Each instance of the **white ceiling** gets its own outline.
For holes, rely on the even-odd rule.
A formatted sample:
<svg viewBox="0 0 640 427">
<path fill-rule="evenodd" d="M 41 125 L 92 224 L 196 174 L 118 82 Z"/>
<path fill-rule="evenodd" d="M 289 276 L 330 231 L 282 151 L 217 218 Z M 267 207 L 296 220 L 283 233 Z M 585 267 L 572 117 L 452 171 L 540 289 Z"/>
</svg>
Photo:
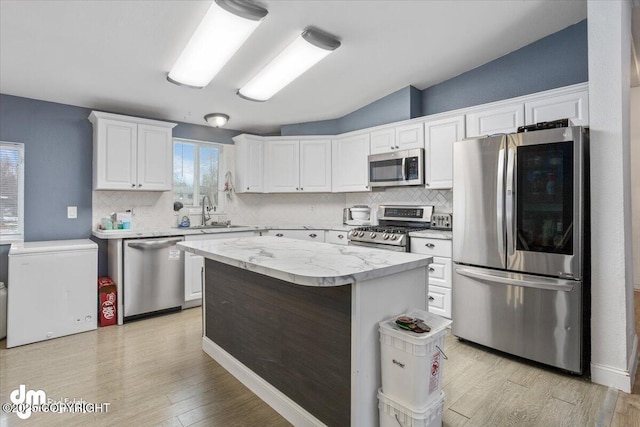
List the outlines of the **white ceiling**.
<svg viewBox="0 0 640 427">
<path fill-rule="evenodd" d="M 7 94 L 135 115 L 202 124 L 206 113 L 223 112 L 232 116 L 227 128 L 258 133 L 277 132 L 283 124 L 338 118 L 408 85 L 423 89 L 481 65 L 586 18 L 586 0 L 401 1 L 360 1 L 268 0 L 261 2 L 269 11 L 268 16 L 246 43 L 206 88 L 198 90 L 175 86 L 165 80 L 166 75 L 210 5 L 210 1 L 18 1 L 1 0 L 0 5 L 0 92 Z M 267 102 L 256 103 L 236 97 L 236 91 L 307 26 L 313 26 L 335 35 L 342 41 L 342 46 Z"/>
</svg>

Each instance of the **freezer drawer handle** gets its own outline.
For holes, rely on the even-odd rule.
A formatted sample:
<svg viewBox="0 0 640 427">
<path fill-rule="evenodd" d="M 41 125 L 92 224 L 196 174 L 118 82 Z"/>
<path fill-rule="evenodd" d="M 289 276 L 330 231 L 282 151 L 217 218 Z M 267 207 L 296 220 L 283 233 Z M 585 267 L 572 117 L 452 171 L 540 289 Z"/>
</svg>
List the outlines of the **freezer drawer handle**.
<svg viewBox="0 0 640 427">
<path fill-rule="evenodd" d="M 570 282 L 565 280 L 549 279 L 549 283 L 542 280 L 517 279 L 490 274 L 483 273 L 464 268 L 456 268 L 456 272 L 461 275 L 476 279 L 485 280 L 494 283 L 499 283 L 516 286 L 558 291 L 564 291 L 569 292 L 573 290 L 574 286 Z"/>
<path fill-rule="evenodd" d="M 434 248 L 435 246 L 436 245 L 432 243 L 428 243 L 424 245 L 429 248 Z"/>
<path fill-rule="evenodd" d="M 405 366 L 405 364 L 398 361 L 394 359 L 392 360 L 393 364 L 394 364 L 398 365 L 400 368 L 404 368 Z"/>
<path fill-rule="evenodd" d="M 155 241 L 139 242 L 129 242 L 128 245 L 129 247 L 137 249 L 158 249 L 171 246 L 178 242 L 182 241 L 182 238 L 178 238 L 176 239 L 171 239 Z"/>
</svg>

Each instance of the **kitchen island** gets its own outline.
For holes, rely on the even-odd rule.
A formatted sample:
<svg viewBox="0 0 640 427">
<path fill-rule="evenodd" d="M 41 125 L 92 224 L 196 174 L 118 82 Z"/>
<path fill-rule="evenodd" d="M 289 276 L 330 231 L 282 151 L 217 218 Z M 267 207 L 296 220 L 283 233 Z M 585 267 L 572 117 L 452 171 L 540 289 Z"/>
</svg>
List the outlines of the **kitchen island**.
<svg viewBox="0 0 640 427">
<path fill-rule="evenodd" d="M 203 350 L 294 425 L 373 426 L 378 424 L 377 393 L 380 383 L 378 322 L 412 308 L 426 309 L 429 256 L 264 236 L 246 238 L 184 242 L 177 245 L 181 249 L 205 257 L 205 285 L 203 299 Z"/>
</svg>

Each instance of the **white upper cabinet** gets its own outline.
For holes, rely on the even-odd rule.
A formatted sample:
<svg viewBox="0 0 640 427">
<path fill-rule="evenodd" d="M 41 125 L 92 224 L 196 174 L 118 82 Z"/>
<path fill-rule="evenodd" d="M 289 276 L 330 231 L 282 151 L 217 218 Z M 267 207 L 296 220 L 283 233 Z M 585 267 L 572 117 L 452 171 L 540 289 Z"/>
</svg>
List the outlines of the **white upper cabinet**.
<svg viewBox="0 0 640 427">
<path fill-rule="evenodd" d="M 265 162 L 266 192 L 331 192 L 331 140 L 311 139 L 309 140 L 266 140 Z"/>
<path fill-rule="evenodd" d="M 447 189 L 452 188 L 453 184 L 453 143 L 463 139 L 465 134 L 464 129 L 465 120 L 463 115 L 456 116 L 435 120 L 429 120 L 424 123 L 425 135 L 425 186 L 429 189 Z"/>
<path fill-rule="evenodd" d="M 574 125 L 579 126 L 588 126 L 589 122 L 588 105 L 588 89 L 585 89 L 546 97 L 525 103 L 525 121 L 527 125 L 548 121 L 567 118 L 571 120 Z"/>
<path fill-rule="evenodd" d="M 377 154 L 392 151 L 396 149 L 396 131 L 394 126 L 389 128 L 381 129 L 374 131 L 370 132 L 370 154 Z"/>
<path fill-rule="evenodd" d="M 264 141 L 262 138 L 244 134 L 233 137 L 235 149 L 235 165 L 236 169 L 235 174 L 236 181 L 235 190 L 236 193 L 243 193 L 252 192 L 259 193 L 264 192 Z"/>
<path fill-rule="evenodd" d="M 518 127 L 524 125 L 524 106 L 522 102 L 487 108 L 471 112 L 466 114 L 466 136 L 471 137 L 516 132 Z"/>
<path fill-rule="evenodd" d="M 94 127 L 93 138 L 93 186 L 95 190 L 122 190 L 167 191 L 171 190 L 173 177 L 172 164 L 173 151 L 172 144 L 172 128 L 177 124 L 93 111 L 89 117 Z"/>
<path fill-rule="evenodd" d="M 424 129 L 422 123 L 418 122 L 399 126 L 396 127 L 396 148 L 402 150 L 420 148 L 424 148 Z"/>
<path fill-rule="evenodd" d="M 265 170 L 266 192 L 294 192 L 299 191 L 300 184 L 299 183 L 299 141 L 295 140 L 268 140 L 265 144 Z"/>
<path fill-rule="evenodd" d="M 399 150 L 411 149 L 424 147 L 424 131 L 422 123 L 412 123 L 410 124 L 401 125 L 375 130 L 370 133 L 370 154 L 376 154 Z"/>
<path fill-rule="evenodd" d="M 337 138 L 332 141 L 332 192 L 357 192 L 370 191 L 368 180 L 368 158 L 370 147 L 370 141 L 369 132 L 361 135 Z"/>
<path fill-rule="evenodd" d="M 309 192 L 331 192 L 331 140 L 328 139 L 324 140 L 300 140 L 300 191 Z"/>
</svg>

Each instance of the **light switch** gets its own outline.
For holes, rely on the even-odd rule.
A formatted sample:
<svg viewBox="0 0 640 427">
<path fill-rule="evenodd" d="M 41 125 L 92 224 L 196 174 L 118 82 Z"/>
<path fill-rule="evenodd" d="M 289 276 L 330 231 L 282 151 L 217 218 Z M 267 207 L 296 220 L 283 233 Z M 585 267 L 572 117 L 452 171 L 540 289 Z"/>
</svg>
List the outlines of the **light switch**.
<svg viewBox="0 0 640 427">
<path fill-rule="evenodd" d="M 67 218 L 70 219 L 76 219 L 77 217 L 77 206 L 68 206 L 67 209 Z"/>
</svg>

